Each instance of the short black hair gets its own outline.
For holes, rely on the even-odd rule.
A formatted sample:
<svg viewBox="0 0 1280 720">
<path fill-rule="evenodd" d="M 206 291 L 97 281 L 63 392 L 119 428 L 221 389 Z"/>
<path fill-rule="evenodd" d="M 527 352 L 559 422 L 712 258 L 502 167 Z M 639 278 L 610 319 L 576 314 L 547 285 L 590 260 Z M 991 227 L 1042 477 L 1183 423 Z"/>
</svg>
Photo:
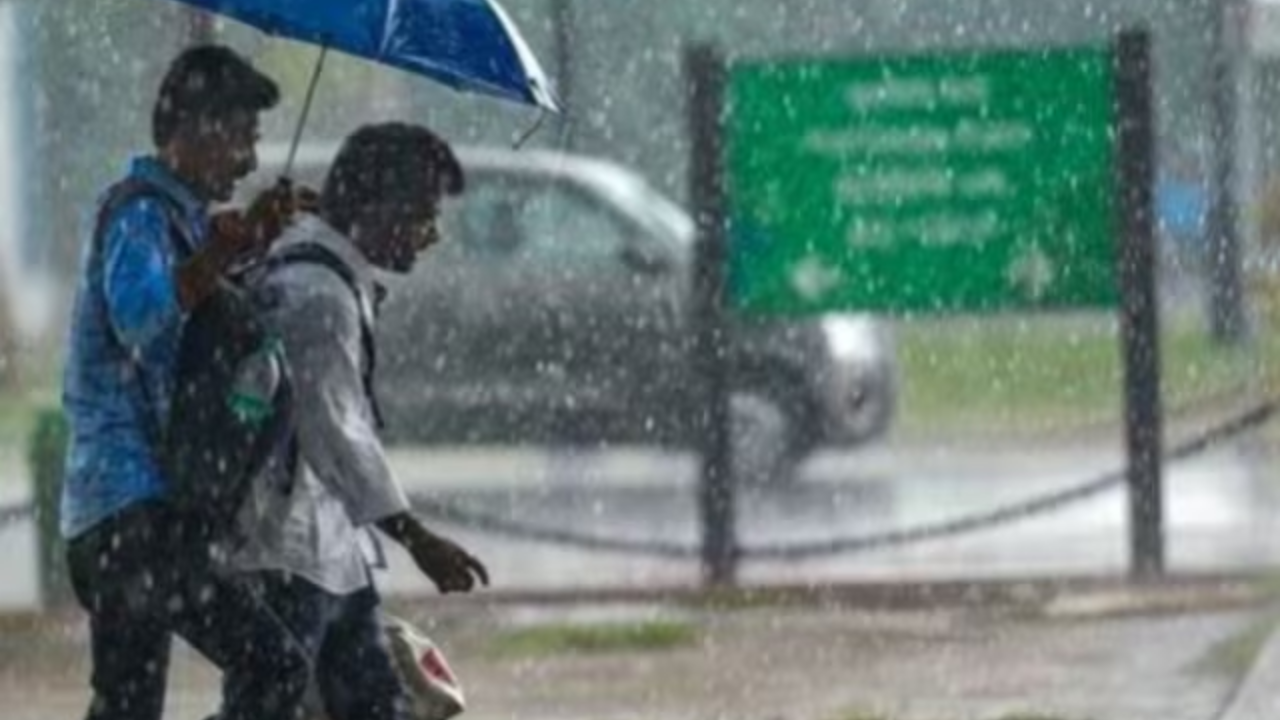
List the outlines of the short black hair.
<svg viewBox="0 0 1280 720">
<path fill-rule="evenodd" d="M 351 223 L 362 208 L 389 198 L 411 200 L 432 195 L 458 195 L 464 190 L 465 176 L 460 163 L 450 145 L 428 129 L 419 125 L 393 122 L 363 126 L 345 140 L 330 169 L 323 188 L 321 201 L 327 212 L 341 223 Z"/>
<path fill-rule="evenodd" d="M 202 45 L 185 50 L 172 63 L 162 82 L 153 113 L 152 127 L 153 141 L 158 148 L 166 145 L 185 124 L 203 118 L 219 119 L 235 112 L 261 112 L 275 107 L 280 99 L 280 90 L 275 82 L 255 68 L 250 61 L 223 45 Z"/>
</svg>

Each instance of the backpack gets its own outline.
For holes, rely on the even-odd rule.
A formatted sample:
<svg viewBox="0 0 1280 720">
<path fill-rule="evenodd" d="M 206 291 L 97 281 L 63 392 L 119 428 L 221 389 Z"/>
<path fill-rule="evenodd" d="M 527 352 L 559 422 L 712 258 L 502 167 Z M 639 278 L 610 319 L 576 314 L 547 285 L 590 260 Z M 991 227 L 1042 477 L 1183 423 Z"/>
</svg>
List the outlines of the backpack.
<svg viewBox="0 0 1280 720">
<path fill-rule="evenodd" d="M 275 300 L 254 281 L 285 265 L 316 264 L 334 273 L 362 301 L 353 272 L 339 257 L 325 247 L 310 243 L 295 245 L 233 272 L 220 288 L 193 313 L 185 326 L 178 362 L 177 387 L 170 411 L 168 434 L 162 447 L 162 460 L 172 484 L 172 500 L 194 528 L 198 541 L 217 542 L 235 536 L 238 515 L 250 492 L 255 478 L 274 460 L 283 460 L 289 491 L 299 462 L 294 422 L 294 388 L 287 360 L 264 322 L 265 314 L 275 308 Z M 247 417 L 236 402 L 237 384 L 249 363 L 261 361 L 264 354 L 274 361 L 279 371 L 274 394 L 261 417 Z M 379 425 L 382 419 L 372 389 L 374 346 L 371 316 L 361 311 L 361 338 L 366 356 L 364 386 Z"/>
<path fill-rule="evenodd" d="M 263 319 L 268 308 L 239 275 L 224 279 L 217 290 L 192 312 L 183 328 L 169 413 L 158 449 L 159 461 L 169 483 L 169 499 L 188 527 L 188 539 L 214 543 L 234 535 L 237 516 L 251 489 L 252 483 L 276 452 L 289 441 L 293 425 L 293 385 L 284 358 L 276 349 Z M 280 371 L 267 407 L 254 417 L 247 417 L 236 404 L 236 393 L 243 370 L 250 364 L 266 358 L 275 363 Z"/>
</svg>

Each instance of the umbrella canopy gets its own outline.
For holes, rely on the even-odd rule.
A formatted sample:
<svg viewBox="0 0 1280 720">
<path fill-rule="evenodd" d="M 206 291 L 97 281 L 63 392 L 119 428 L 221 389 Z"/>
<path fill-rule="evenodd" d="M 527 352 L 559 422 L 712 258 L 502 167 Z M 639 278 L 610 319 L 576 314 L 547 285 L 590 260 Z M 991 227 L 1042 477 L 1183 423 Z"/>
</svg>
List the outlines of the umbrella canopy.
<svg viewBox="0 0 1280 720">
<path fill-rule="evenodd" d="M 268 33 L 334 49 L 425 76 L 458 90 L 479 93 L 555 111 L 559 109 L 543 70 L 509 17 L 496 0 L 178 0 L 186 4 L 235 19 Z"/>
</svg>

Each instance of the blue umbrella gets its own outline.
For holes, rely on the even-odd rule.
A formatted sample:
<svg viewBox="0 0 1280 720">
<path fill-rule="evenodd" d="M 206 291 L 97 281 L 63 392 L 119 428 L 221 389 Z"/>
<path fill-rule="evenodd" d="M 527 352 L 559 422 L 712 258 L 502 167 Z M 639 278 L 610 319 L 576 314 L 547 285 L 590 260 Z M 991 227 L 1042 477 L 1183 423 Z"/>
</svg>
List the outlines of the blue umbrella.
<svg viewBox="0 0 1280 720">
<path fill-rule="evenodd" d="M 322 49 L 312 80 L 286 168 L 287 175 L 328 49 L 334 49 L 425 76 L 458 90 L 483 94 L 537 107 L 553 112 L 559 109 L 543 69 L 497 0 L 178 0 L 183 3 L 236 19 L 269 34 L 319 45 Z"/>
</svg>

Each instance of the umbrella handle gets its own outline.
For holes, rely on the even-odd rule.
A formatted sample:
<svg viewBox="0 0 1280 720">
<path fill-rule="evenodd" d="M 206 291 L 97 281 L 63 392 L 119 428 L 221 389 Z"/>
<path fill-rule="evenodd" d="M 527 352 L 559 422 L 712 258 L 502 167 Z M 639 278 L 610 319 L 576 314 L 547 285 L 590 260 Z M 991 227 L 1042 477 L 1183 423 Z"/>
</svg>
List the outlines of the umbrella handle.
<svg viewBox="0 0 1280 720">
<path fill-rule="evenodd" d="M 317 87 L 324 65 L 328 50 L 328 46 L 322 46 L 308 87 L 300 117 L 294 132 L 286 162 L 281 177 L 283 179 L 290 179 L 296 155 L 304 128 L 307 122 Z"/>
</svg>

